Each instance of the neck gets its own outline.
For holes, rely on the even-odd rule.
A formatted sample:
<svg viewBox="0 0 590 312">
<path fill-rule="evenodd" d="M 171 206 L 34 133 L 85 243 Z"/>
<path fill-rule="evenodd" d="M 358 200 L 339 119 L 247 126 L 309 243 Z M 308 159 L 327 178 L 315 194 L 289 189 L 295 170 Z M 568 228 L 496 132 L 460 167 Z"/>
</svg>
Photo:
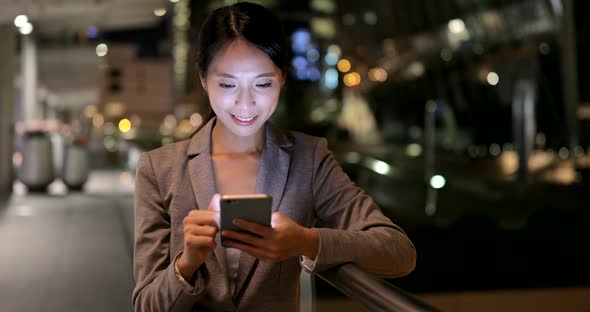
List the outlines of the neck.
<svg viewBox="0 0 590 312">
<path fill-rule="evenodd" d="M 224 127 L 222 123 L 218 121 L 215 125 L 212 131 L 212 154 L 243 153 L 260 153 L 264 147 L 265 135 L 265 125 L 254 135 L 246 137 L 236 136 Z"/>
</svg>

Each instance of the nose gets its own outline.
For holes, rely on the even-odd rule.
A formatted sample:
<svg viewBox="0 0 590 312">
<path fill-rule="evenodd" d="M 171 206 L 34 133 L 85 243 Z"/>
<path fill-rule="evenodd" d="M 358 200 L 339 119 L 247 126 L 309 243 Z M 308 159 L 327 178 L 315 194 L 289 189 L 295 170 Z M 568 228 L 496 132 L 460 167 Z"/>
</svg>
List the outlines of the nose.
<svg viewBox="0 0 590 312">
<path fill-rule="evenodd" d="M 248 89 L 244 89 L 240 91 L 238 96 L 235 102 L 236 105 L 241 105 L 246 106 L 255 105 L 255 99 L 252 90 Z"/>
</svg>

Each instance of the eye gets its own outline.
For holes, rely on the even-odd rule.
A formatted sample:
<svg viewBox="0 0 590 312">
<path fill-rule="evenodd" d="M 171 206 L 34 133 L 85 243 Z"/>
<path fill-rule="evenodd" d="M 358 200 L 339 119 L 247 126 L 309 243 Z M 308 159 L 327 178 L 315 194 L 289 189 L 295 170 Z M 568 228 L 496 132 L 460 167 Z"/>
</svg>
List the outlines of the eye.
<svg viewBox="0 0 590 312">
<path fill-rule="evenodd" d="M 268 88 L 272 86 L 272 83 L 268 82 L 269 83 L 257 84 L 256 83 L 256 87 L 263 88 Z"/>
<path fill-rule="evenodd" d="M 219 83 L 219 87 L 223 88 L 224 89 L 229 89 L 235 87 L 235 85 L 222 83 Z"/>
</svg>

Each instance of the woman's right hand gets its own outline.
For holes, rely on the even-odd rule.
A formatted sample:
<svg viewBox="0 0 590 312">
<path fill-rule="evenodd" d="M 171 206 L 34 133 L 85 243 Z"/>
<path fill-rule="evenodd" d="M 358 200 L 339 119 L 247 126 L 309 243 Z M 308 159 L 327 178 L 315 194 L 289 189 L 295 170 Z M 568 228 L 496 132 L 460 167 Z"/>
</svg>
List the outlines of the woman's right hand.
<svg viewBox="0 0 590 312">
<path fill-rule="evenodd" d="M 200 210 L 196 209 L 191 211 L 183 221 L 184 229 L 184 249 L 182 254 L 178 259 L 176 264 L 181 274 L 186 281 L 191 281 L 193 275 L 205 261 L 206 257 L 214 250 L 217 245 L 215 239 L 219 229 L 219 207 L 220 195 L 217 194 L 212 197 L 207 210 Z"/>
</svg>

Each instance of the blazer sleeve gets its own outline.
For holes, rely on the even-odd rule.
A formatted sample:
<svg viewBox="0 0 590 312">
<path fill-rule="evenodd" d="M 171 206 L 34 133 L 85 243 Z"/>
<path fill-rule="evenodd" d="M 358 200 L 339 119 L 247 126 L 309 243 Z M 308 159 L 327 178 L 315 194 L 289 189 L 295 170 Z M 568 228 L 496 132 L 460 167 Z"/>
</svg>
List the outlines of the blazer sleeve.
<svg viewBox="0 0 590 312">
<path fill-rule="evenodd" d="M 136 283 L 132 298 L 134 311 L 190 311 L 192 307 L 204 294 L 205 282 L 201 274 L 197 274 L 195 288 L 191 291 L 180 282 L 175 271 L 175 261 L 170 261 L 169 250 L 171 227 L 170 216 L 163 203 L 149 154 L 144 152 L 139 159 L 137 167 L 134 202 L 135 235 L 134 254 L 134 275 Z"/>
<path fill-rule="evenodd" d="M 313 193 L 317 217 L 331 228 L 315 228 L 319 232 L 320 242 L 320 250 L 315 260 L 303 257 L 302 266 L 309 271 L 321 271 L 343 263 L 354 263 L 365 270 L 383 277 L 398 277 L 408 274 L 414 269 L 416 261 L 416 252 L 412 243 L 403 230 L 382 214 L 381 210 L 369 196 L 349 179 L 328 149 L 326 139 L 321 138 L 316 145 L 314 155 L 314 162 Z"/>
</svg>

